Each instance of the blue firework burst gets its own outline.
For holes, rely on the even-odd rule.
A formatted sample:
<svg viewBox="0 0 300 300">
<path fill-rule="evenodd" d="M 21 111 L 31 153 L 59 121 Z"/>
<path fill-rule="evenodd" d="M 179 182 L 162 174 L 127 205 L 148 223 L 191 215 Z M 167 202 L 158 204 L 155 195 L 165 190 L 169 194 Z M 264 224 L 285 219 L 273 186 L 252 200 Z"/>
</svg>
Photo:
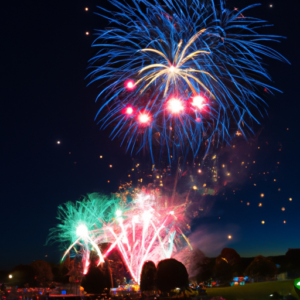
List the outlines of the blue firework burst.
<svg viewBox="0 0 300 300">
<path fill-rule="evenodd" d="M 96 38 L 92 45 L 98 51 L 89 63 L 91 83 L 98 82 L 102 88 L 96 100 L 101 100 L 101 106 L 96 116 L 103 130 L 111 126 L 111 138 L 121 137 L 121 144 L 126 143 L 127 150 L 138 152 L 145 148 L 149 149 L 153 162 L 155 161 L 154 150 L 159 149 L 159 153 L 168 157 L 169 161 L 189 152 L 196 156 L 202 148 L 205 154 L 212 145 L 217 145 L 221 142 L 228 142 L 238 130 L 246 136 L 251 129 L 253 121 L 259 123 L 257 116 L 263 115 L 266 107 L 263 94 L 266 90 L 271 94 L 277 89 L 268 83 L 271 79 L 267 72 L 263 60 L 263 56 L 286 62 L 284 57 L 264 43 L 280 40 L 281 36 L 267 35 L 260 33 L 262 27 L 268 26 L 265 21 L 248 16 L 247 10 L 257 5 L 252 5 L 242 10 L 227 8 L 224 0 L 166 0 L 140 1 L 109 0 L 116 10 L 110 11 L 100 7 L 99 15 L 109 20 L 110 26 L 96 32 Z"/>
</svg>

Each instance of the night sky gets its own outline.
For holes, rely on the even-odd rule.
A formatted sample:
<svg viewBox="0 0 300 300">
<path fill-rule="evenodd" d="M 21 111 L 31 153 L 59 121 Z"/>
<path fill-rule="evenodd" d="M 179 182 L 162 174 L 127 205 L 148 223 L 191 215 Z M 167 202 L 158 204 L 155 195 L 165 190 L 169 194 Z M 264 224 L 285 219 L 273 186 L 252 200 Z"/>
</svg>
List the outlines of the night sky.
<svg viewBox="0 0 300 300">
<path fill-rule="evenodd" d="M 87 88 L 87 61 L 93 54 L 90 46 L 93 40 L 92 30 L 105 27 L 105 21 L 92 13 L 98 4 L 105 6 L 105 0 L 93 1 L 29 1 L 6 1 L 1 7 L 1 86 L 0 90 L 1 108 L 1 158 L 0 259 L 0 269 L 10 268 L 21 263 L 25 264 L 40 259 L 57 263 L 62 255 L 57 245 L 45 246 L 49 228 L 56 226 L 57 206 L 69 200 L 76 200 L 87 193 L 96 192 L 116 192 L 121 180 L 128 181 L 128 172 L 132 166 L 132 159 L 120 145 L 119 141 L 110 141 L 108 137 L 109 131 L 101 131 L 93 119 L 100 105 L 94 101 L 99 90 L 95 84 Z M 271 255 L 284 254 L 288 248 L 300 248 L 300 241 L 298 230 L 300 221 L 299 174 L 299 115 L 300 105 L 298 92 L 299 86 L 299 43 L 298 30 L 300 26 L 299 10 L 300 2 L 293 0 L 262 1 L 262 6 L 251 11 L 253 16 L 260 17 L 275 25 L 269 32 L 288 37 L 282 43 L 273 45 L 275 49 L 283 54 L 292 64 L 270 61 L 269 70 L 273 78 L 275 86 L 285 93 L 278 93 L 269 102 L 269 116 L 264 118 L 253 139 L 260 149 L 251 153 L 251 160 L 256 161 L 250 172 L 255 173 L 255 181 L 246 177 L 236 183 L 237 190 L 234 195 L 230 184 L 224 193 L 215 198 L 209 212 L 194 222 L 192 233 L 196 237 L 198 245 L 209 256 L 218 255 L 224 246 L 235 248 L 241 256 Z M 233 6 L 243 7 L 256 1 L 230 0 Z M 270 172 L 265 176 L 258 176 L 264 172 Z M 229 241 L 227 235 L 233 235 Z M 262 207 L 257 206 L 261 201 Z"/>
</svg>

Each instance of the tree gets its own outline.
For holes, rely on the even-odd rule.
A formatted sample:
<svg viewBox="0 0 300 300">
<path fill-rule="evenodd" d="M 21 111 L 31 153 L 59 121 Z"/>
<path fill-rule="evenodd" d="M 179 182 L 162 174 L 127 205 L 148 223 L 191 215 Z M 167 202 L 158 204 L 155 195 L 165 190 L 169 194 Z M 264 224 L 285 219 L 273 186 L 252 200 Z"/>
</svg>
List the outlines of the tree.
<svg viewBox="0 0 300 300">
<path fill-rule="evenodd" d="M 263 280 L 267 280 L 272 278 L 276 275 L 277 271 L 277 267 L 276 266 L 272 261 L 268 259 L 263 256 L 260 255 L 255 258 L 247 268 L 245 272 L 246 275 L 253 278 L 254 280 L 258 281 Z"/>
<path fill-rule="evenodd" d="M 230 248 L 224 248 L 221 252 L 221 254 L 220 255 L 225 258 L 228 262 L 229 264 L 233 265 L 238 263 L 240 259 L 240 255 L 234 249 Z"/>
<path fill-rule="evenodd" d="M 155 288 L 155 279 L 157 270 L 155 265 L 154 262 L 150 261 L 146 261 L 143 266 L 142 269 L 141 275 L 140 286 L 141 292 L 148 291 L 153 291 Z"/>
<path fill-rule="evenodd" d="M 159 290 L 163 292 L 169 292 L 175 288 L 179 288 L 184 291 L 189 288 L 188 273 L 185 266 L 180 262 L 174 259 L 166 259 L 159 262 L 157 268 L 156 285 Z"/>
<path fill-rule="evenodd" d="M 182 250 L 174 256 L 174 258 L 184 264 L 190 277 L 195 277 L 199 272 L 198 268 L 200 267 L 202 263 L 205 258 L 205 256 L 203 252 L 197 248 L 191 251 L 189 247 L 186 247 L 186 248 Z"/>
<path fill-rule="evenodd" d="M 242 271 L 241 260 L 240 255 L 234 249 L 230 248 L 224 248 L 221 252 L 220 257 L 225 258 L 228 263 L 231 267 L 233 276 L 237 276 L 242 275 Z"/>
<path fill-rule="evenodd" d="M 13 280 L 11 283 L 11 284 L 16 285 L 20 287 L 24 287 L 26 285 L 32 286 L 35 284 L 34 275 L 34 271 L 32 267 L 28 265 L 22 265 L 22 264 L 13 268 L 9 273 L 13 275 Z"/>
<path fill-rule="evenodd" d="M 232 266 L 228 263 L 227 259 L 219 255 L 216 259 L 214 269 L 214 274 L 215 278 L 219 280 L 223 283 L 227 283 L 231 281 L 233 277 L 233 273 Z"/>
<path fill-rule="evenodd" d="M 288 250 L 285 255 L 285 270 L 288 271 L 289 275 L 290 276 L 294 278 L 295 278 L 300 276 L 300 249 L 288 249 Z"/>
<path fill-rule="evenodd" d="M 94 294 L 101 294 L 105 288 L 109 288 L 110 284 L 109 285 L 109 280 L 102 270 L 99 269 L 94 262 L 91 262 L 88 273 L 85 275 L 82 281 L 82 285 L 87 293 Z"/>
<path fill-rule="evenodd" d="M 214 264 L 213 260 L 205 256 L 205 254 L 199 249 L 197 248 L 193 250 L 189 250 L 189 253 L 183 253 L 184 257 L 183 260 L 179 259 L 186 267 L 190 278 L 194 278 L 199 282 L 205 281 L 209 280 L 212 276 L 213 262 Z"/>
<path fill-rule="evenodd" d="M 52 281 L 53 279 L 53 275 L 52 271 L 51 266 L 48 262 L 42 260 L 39 260 L 32 262 L 30 266 L 33 268 L 34 274 L 36 281 L 40 284 L 44 286 L 47 281 Z"/>
<path fill-rule="evenodd" d="M 215 262 L 215 260 L 207 257 L 205 256 L 202 261 L 202 262 L 197 264 L 197 272 L 196 279 L 198 283 L 206 281 L 209 281 L 213 276 L 213 270 Z"/>
</svg>

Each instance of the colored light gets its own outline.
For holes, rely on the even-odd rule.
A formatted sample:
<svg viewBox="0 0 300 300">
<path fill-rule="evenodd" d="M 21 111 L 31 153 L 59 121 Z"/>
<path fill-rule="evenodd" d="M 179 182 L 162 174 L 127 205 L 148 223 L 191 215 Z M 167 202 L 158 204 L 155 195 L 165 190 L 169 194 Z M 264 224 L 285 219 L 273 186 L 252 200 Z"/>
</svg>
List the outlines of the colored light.
<svg viewBox="0 0 300 300">
<path fill-rule="evenodd" d="M 284 211 L 285 211 L 285 207 L 282 207 L 281 210 Z"/>
<path fill-rule="evenodd" d="M 169 69 L 171 73 L 174 73 L 176 71 L 176 67 L 172 65 L 172 67 L 171 65 Z"/>
<path fill-rule="evenodd" d="M 204 106 L 205 98 L 199 95 L 193 98 L 192 106 L 193 106 L 201 110 Z"/>
<path fill-rule="evenodd" d="M 298 278 L 294 280 L 294 286 L 298 289 L 300 289 L 300 278 Z"/>
<path fill-rule="evenodd" d="M 129 80 L 125 82 L 125 87 L 129 90 L 133 90 L 135 87 L 135 82 L 133 80 Z"/>
<path fill-rule="evenodd" d="M 134 112 L 133 111 L 132 107 L 128 107 L 126 110 L 126 114 L 130 115 Z"/>
<path fill-rule="evenodd" d="M 147 221 L 151 219 L 151 213 L 149 211 L 145 211 L 143 214 L 143 218 Z"/>
<path fill-rule="evenodd" d="M 88 11 L 89 10 L 88 7 L 85 7 L 85 11 Z"/>
<path fill-rule="evenodd" d="M 202 122 L 201 121 L 201 118 L 199 117 L 194 120 L 198 123 Z"/>
<path fill-rule="evenodd" d="M 172 98 L 172 99 L 168 101 L 168 108 L 171 112 L 172 113 L 179 113 L 184 110 L 184 108 L 181 100 L 174 98 Z"/>
<path fill-rule="evenodd" d="M 228 235 L 228 239 L 232 239 L 232 236 L 230 235 Z"/>
<path fill-rule="evenodd" d="M 259 196 L 262 198 L 265 196 L 263 193 Z"/>
<path fill-rule="evenodd" d="M 76 230 L 76 235 L 79 237 L 84 238 L 88 236 L 88 229 L 86 225 L 84 224 L 82 224 L 78 226 Z"/>
<path fill-rule="evenodd" d="M 138 118 L 139 122 L 143 124 L 145 124 L 149 122 L 151 118 L 150 117 L 149 115 L 145 113 L 141 113 Z"/>
<path fill-rule="evenodd" d="M 265 224 L 265 221 L 260 222 L 263 224 Z"/>
</svg>

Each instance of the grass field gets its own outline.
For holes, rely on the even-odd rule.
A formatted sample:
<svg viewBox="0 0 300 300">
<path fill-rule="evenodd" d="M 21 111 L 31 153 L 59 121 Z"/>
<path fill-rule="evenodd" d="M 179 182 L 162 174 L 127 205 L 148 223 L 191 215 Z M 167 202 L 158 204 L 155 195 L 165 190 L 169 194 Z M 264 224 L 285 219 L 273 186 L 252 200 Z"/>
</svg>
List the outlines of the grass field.
<svg viewBox="0 0 300 300">
<path fill-rule="evenodd" d="M 269 296 L 275 292 L 281 295 L 286 296 L 290 294 L 296 298 L 296 299 L 300 299 L 300 298 L 295 291 L 294 286 L 294 280 L 290 280 L 286 281 L 274 281 L 257 283 L 253 283 L 247 284 L 243 286 L 236 286 L 221 288 L 208 288 L 206 291 L 210 298 L 217 296 L 221 296 L 227 300 L 266 300 L 266 299 L 270 300 L 273 298 Z"/>
</svg>

